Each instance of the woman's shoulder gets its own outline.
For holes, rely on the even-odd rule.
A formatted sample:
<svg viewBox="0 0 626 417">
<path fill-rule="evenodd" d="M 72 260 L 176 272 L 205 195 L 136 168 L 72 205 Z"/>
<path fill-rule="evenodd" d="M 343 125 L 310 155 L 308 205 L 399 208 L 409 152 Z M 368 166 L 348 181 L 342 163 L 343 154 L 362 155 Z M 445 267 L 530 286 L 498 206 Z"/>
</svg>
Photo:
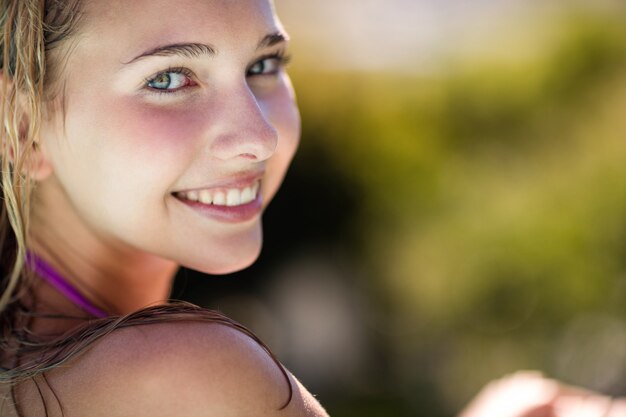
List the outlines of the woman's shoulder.
<svg viewBox="0 0 626 417">
<path fill-rule="evenodd" d="M 324 411 L 310 394 L 268 354 L 264 347 L 247 334 L 234 327 L 218 323 L 190 321 L 162 322 L 156 321 L 149 324 L 137 325 L 116 329 L 98 340 L 86 351 L 66 364 L 47 373 L 45 382 L 68 416 L 149 416 L 153 417 L 182 415 L 191 416 L 231 415 L 236 416 L 304 416 L 308 417 L 327 416 Z M 33 382 L 30 391 L 42 389 Z"/>
</svg>

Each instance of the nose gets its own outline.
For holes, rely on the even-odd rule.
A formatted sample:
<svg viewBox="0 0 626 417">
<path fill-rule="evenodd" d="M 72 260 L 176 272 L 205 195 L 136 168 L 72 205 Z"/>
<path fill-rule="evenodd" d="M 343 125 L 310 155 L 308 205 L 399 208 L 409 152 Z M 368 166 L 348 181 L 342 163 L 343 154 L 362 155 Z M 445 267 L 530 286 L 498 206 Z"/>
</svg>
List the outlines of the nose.
<svg viewBox="0 0 626 417">
<path fill-rule="evenodd" d="M 213 157 L 222 160 L 244 159 L 256 161 L 262 161 L 268 159 L 275 152 L 278 141 L 278 135 L 276 130 L 269 122 L 263 110 L 262 105 L 247 85 L 243 85 L 221 94 L 218 100 L 218 107 L 211 117 L 213 131 L 210 149 Z"/>
</svg>

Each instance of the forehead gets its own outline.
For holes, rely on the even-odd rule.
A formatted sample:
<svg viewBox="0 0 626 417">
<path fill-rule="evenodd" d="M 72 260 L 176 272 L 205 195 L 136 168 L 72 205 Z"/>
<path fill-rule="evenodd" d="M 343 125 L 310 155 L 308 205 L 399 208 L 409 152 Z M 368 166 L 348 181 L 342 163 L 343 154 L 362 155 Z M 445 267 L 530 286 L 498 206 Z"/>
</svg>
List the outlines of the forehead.
<svg viewBox="0 0 626 417">
<path fill-rule="evenodd" d="M 271 0 L 87 0 L 84 5 L 80 31 L 80 44 L 84 41 L 92 45 L 97 44 L 104 54 L 108 48 L 117 49 L 124 48 L 145 48 L 165 43 L 200 41 L 208 42 L 219 47 L 221 43 L 228 47 L 239 42 L 246 43 L 251 39 L 258 40 L 259 36 L 275 31 L 281 27 L 275 16 Z"/>
</svg>

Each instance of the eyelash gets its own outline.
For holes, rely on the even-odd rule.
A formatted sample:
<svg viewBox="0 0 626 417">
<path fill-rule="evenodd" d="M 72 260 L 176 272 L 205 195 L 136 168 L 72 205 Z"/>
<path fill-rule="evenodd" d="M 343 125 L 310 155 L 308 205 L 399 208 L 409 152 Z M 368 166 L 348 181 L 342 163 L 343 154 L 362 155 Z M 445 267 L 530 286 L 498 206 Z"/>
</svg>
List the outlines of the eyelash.
<svg viewBox="0 0 626 417">
<path fill-rule="evenodd" d="M 282 51 L 275 53 L 266 55 L 261 57 L 253 64 L 247 69 L 247 76 L 275 75 L 282 69 L 288 65 L 291 60 L 291 56 L 286 54 Z M 277 66 L 276 70 L 268 73 L 262 74 L 249 74 L 249 72 L 254 66 L 268 60 L 275 60 Z"/>
<path fill-rule="evenodd" d="M 280 70 L 286 67 L 291 60 L 291 56 L 287 55 L 283 52 L 276 52 L 278 53 L 269 54 L 261 57 L 254 63 L 247 68 L 246 73 L 246 77 L 274 76 L 278 74 Z M 180 87 L 175 89 L 162 89 L 151 87 L 149 83 L 153 83 L 159 76 L 166 74 L 179 74 L 184 76 L 191 80 L 194 76 L 193 72 L 187 68 L 183 67 L 170 67 L 144 80 L 144 89 L 150 93 L 160 95 L 165 94 L 169 94 L 169 95 L 178 93 L 186 87 L 197 85 L 195 82 L 191 81 L 194 85 Z M 266 73 L 252 74 L 249 72 L 253 67 L 268 60 L 274 60 L 276 65 L 276 69 Z"/>
</svg>

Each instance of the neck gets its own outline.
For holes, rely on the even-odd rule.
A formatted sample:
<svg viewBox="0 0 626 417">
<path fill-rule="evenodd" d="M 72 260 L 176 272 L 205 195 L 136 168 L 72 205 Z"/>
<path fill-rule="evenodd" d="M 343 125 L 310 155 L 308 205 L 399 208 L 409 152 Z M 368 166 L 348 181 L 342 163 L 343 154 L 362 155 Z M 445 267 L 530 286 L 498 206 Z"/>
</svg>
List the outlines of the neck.
<svg viewBox="0 0 626 417">
<path fill-rule="evenodd" d="M 175 262 L 136 249 L 117 241 L 100 236 L 85 224 L 67 199 L 59 198 L 59 191 L 47 184 L 36 189 L 34 196 L 36 200 L 31 215 L 29 246 L 32 251 L 48 263 L 95 306 L 111 314 L 126 314 L 147 306 L 162 303 L 168 298 L 173 278 L 178 267 Z M 75 306 L 59 295 L 56 300 L 49 300 L 49 290 L 46 299 L 46 305 L 54 304 L 55 309 L 75 311 Z"/>
<path fill-rule="evenodd" d="M 147 255 L 142 256 L 138 254 L 112 257 L 110 252 L 102 249 L 91 252 L 83 248 L 79 251 L 67 242 L 56 241 L 53 247 L 40 237 L 31 236 L 30 245 L 33 251 L 51 266 L 69 283 L 84 295 L 93 305 L 111 314 L 126 314 L 147 306 L 162 303 L 168 299 L 172 281 L 178 266 L 169 261 Z"/>
</svg>

